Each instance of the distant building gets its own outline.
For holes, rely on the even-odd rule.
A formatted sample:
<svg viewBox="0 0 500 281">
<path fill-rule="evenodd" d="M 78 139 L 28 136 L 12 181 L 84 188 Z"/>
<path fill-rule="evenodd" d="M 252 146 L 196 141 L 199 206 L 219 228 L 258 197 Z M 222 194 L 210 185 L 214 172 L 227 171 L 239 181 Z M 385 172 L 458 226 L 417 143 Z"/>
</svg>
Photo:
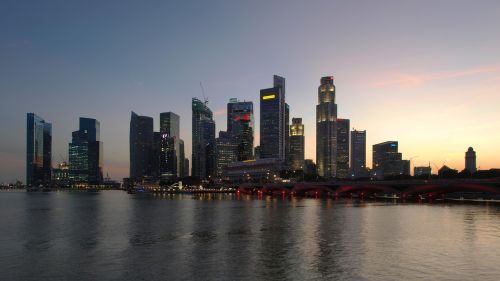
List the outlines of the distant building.
<svg viewBox="0 0 500 281">
<path fill-rule="evenodd" d="M 284 161 L 286 156 L 286 133 L 288 129 L 286 127 L 285 83 L 285 78 L 274 75 L 273 78 L 273 88 L 263 89 L 260 92 L 260 158 L 276 158 Z"/>
<path fill-rule="evenodd" d="M 339 119 L 338 117 L 337 122 L 337 172 L 336 177 L 343 179 L 349 177 L 349 162 L 350 126 L 350 119 Z"/>
<path fill-rule="evenodd" d="M 260 152 L 260 146 L 256 146 L 254 150 L 255 150 L 254 157 L 255 159 L 259 159 L 261 158 L 260 155 L 261 155 Z"/>
<path fill-rule="evenodd" d="M 451 168 L 445 165 L 443 165 L 438 171 L 438 176 L 441 178 L 452 178 L 457 176 L 458 174 L 458 170 L 454 169 Z"/>
<path fill-rule="evenodd" d="M 337 169 L 337 128 L 336 124 L 337 118 L 337 106 L 335 103 L 335 89 L 333 76 L 321 77 L 321 83 L 318 89 L 318 104 L 316 107 L 316 158 L 318 175 L 322 177 L 329 178 L 336 177 Z"/>
<path fill-rule="evenodd" d="M 472 174 L 477 172 L 476 163 L 476 154 L 472 147 L 469 147 L 466 153 L 465 154 L 465 169 L 469 171 Z"/>
<path fill-rule="evenodd" d="M 227 105 L 227 132 L 235 139 L 235 143 L 238 145 L 237 154 L 238 161 L 253 159 L 254 131 L 254 118 L 253 103 L 250 101 L 239 101 L 233 98 Z"/>
<path fill-rule="evenodd" d="M 402 154 L 398 152 L 398 141 L 388 141 L 386 142 L 373 145 L 373 165 L 372 169 L 375 176 L 378 177 L 386 177 L 400 175 L 404 174 L 408 170 L 406 166 L 402 159 Z"/>
<path fill-rule="evenodd" d="M 189 160 L 190 159 L 186 158 L 184 160 L 184 172 L 183 177 L 189 177 L 189 170 L 190 172 L 189 165 Z"/>
<path fill-rule="evenodd" d="M 133 180 L 139 180 L 145 177 L 150 177 L 157 172 L 158 163 L 158 159 L 154 159 L 158 152 L 154 151 L 153 142 L 154 137 L 153 130 L 153 118 L 146 116 L 140 116 L 133 112 L 131 113 L 130 128 L 130 133 L 129 138 L 130 142 L 130 178 Z M 159 134 L 155 137 L 157 137 L 159 142 Z"/>
<path fill-rule="evenodd" d="M 206 179 L 210 176 L 214 175 L 215 171 L 215 124 L 212 111 L 207 107 L 207 102 L 203 102 L 196 98 L 192 98 L 192 103 L 192 176 L 202 179 Z"/>
<path fill-rule="evenodd" d="M 410 176 L 411 174 L 411 165 L 410 160 L 401 160 L 401 174 L 406 176 Z"/>
<path fill-rule="evenodd" d="M 432 170 L 430 166 L 415 166 L 414 169 L 414 176 L 417 177 L 427 176 L 431 176 Z"/>
<path fill-rule="evenodd" d="M 291 166 L 290 161 L 290 136 L 290 108 L 288 104 L 286 102 L 285 105 L 285 158 L 287 165 Z"/>
<path fill-rule="evenodd" d="M 71 183 L 94 185 L 102 183 L 103 179 L 102 168 L 102 143 L 100 140 L 100 125 L 98 121 L 94 119 L 81 117 L 79 120 L 79 130 L 72 133 L 72 141 L 69 145 L 69 171 Z"/>
<path fill-rule="evenodd" d="M 160 114 L 160 133 L 164 134 L 168 134 L 169 137 L 175 139 L 173 140 L 174 150 L 174 158 L 170 160 L 173 161 L 175 166 L 175 170 L 176 172 L 175 176 L 179 177 L 182 171 L 183 167 L 182 159 L 180 154 L 181 152 L 181 143 L 184 143 L 180 138 L 180 116 L 172 112 L 165 112 Z"/>
<path fill-rule="evenodd" d="M 315 163 L 311 159 L 307 159 L 305 160 L 304 161 L 304 174 L 317 175 L 317 167 Z"/>
<path fill-rule="evenodd" d="M 228 132 L 220 131 L 219 136 L 216 140 L 216 174 L 219 178 L 223 176 L 224 171 L 228 165 L 234 162 L 237 162 L 238 156 L 238 150 L 239 144 L 238 140 L 234 139 L 232 135 Z"/>
<path fill-rule="evenodd" d="M 250 160 L 238 162 L 234 162 L 228 165 L 224 173 L 224 177 L 236 182 L 272 182 L 280 178 L 280 172 L 286 168 L 282 159 L 272 158 L 266 158 L 264 159 L 254 160 Z"/>
<path fill-rule="evenodd" d="M 355 178 L 368 177 L 369 175 L 367 171 L 366 162 L 366 130 L 362 131 L 352 130 L 351 135 L 350 158 L 351 156 L 350 164 L 351 176 Z"/>
<path fill-rule="evenodd" d="M 289 150 L 289 160 L 292 170 L 304 170 L 304 155 L 305 149 L 304 130 L 304 126 L 302 123 L 302 118 L 293 118 L 291 127 L 290 125 Z"/>
<path fill-rule="evenodd" d="M 183 178 L 186 172 L 184 169 L 185 169 L 185 162 L 184 164 L 185 156 L 185 145 L 183 140 L 181 139 L 179 139 L 179 151 L 177 154 L 177 162 L 181 164 L 177 167 L 181 170 L 177 172 L 178 176 L 179 177 Z"/>
<path fill-rule="evenodd" d="M 171 137 L 168 133 L 161 133 L 160 144 L 160 150 L 159 161 L 160 175 L 161 179 L 167 181 L 174 180 L 177 176 L 177 164 L 176 160 L 177 158 L 175 149 L 176 147 L 176 143 L 177 139 L 175 137 Z"/>
<path fill-rule="evenodd" d="M 52 128 L 51 124 L 46 122 L 40 117 L 32 113 L 27 113 L 27 127 L 26 170 L 26 186 L 49 186 L 51 182 L 52 154 Z"/>
</svg>

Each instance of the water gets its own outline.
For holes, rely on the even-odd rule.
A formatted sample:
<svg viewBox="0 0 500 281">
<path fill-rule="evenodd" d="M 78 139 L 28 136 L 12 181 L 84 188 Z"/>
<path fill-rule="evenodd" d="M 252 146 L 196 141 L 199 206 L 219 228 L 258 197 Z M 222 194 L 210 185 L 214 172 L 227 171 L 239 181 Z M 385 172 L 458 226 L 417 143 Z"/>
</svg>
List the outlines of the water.
<svg viewBox="0 0 500 281">
<path fill-rule="evenodd" d="M 500 280 L 500 206 L 483 204 L 421 204 L 363 203 L 346 200 L 265 198 L 260 200 L 243 197 L 238 201 L 234 195 L 153 197 L 127 194 L 118 190 L 94 194 L 74 192 L 34 193 L 12 192 L 0 192 L 0 280 L 302 280 Z"/>
</svg>

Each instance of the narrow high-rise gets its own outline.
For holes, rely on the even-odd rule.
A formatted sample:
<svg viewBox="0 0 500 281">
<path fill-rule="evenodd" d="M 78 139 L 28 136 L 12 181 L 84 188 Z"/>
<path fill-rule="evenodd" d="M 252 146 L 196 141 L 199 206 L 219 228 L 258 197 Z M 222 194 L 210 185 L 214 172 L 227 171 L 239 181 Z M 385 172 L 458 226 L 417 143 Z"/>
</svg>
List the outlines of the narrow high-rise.
<svg viewBox="0 0 500 281">
<path fill-rule="evenodd" d="M 229 132 L 220 131 L 219 136 L 216 140 L 216 175 L 220 178 L 223 174 L 228 165 L 234 162 L 238 162 L 238 151 L 239 143 Z"/>
<path fill-rule="evenodd" d="M 173 176 L 181 177 L 181 173 L 183 168 L 183 161 L 180 154 L 181 152 L 181 142 L 184 142 L 180 138 L 180 116 L 172 112 L 165 112 L 160 114 L 160 133 L 167 134 L 169 138 L 172 138 L 171 142 L 173 142 L 173 150 L 174 154 L 172 158 L 168 160 L 175 162 L 166 164 L 170 166 L 175 166 L 175 175 Z"/>
<path fill-rule="evenodd" d="M 192 103 L 192 176 L 202 179 L 206 179 L 210 176 L 213 176 L 215 172 L 215 154 L 214 150 L 215 144 L 215 124 L 212 111 L 207 107 L 207 102 L 203 102 L 196 98 L 192 98 Z"/>
<path fill-rule="evenodd" d="M 292 118 L 292 125 L 290 125 L 290 137 L 289 160 L 291 167 L 292 171 L 304 170 L 304 152 L 305 148 L 304 133 L 304 126 L 302 123 L 302 118 Z"/>
<path fill-rule="evenodd" d="M 46 122 L 40 117 L 33 113 L 27 113 L 27 133 L 26 166 L 26 186 L 28 187 L 49 186 L 51 182 L 51 172 L 52 168 L 51 164 L 52 158 L 52 128 L 51 124 Z"/>
<path fill-rule="evenodd" d="M 273 88 L 263 89 L 260 92 L 260 158 L 276 158 L 284 161 L 286 156 L 286 133 L 288 130 L 286 127 L 285 84 L 285 78 L 275 75 L 273 77 Z"/>
<path fill-rule="evenodd" d="M 316 162 L 318 175 L 322 177 L 329 178 L 336 177 L 337 169 L 337 128 L 336 124 L 337 118 L 337 106 L 335 103 L 335 88 L 333 76 L 329 76 L 325 77 L 322 77 L 318 89 L 318 104 L 316 107 Z"/>
<path fill-rule="evenodd" d="M 468 170 L 471 174 L 477 172 L 476 159 L 476 154 L 472 147 L 469 147 L 465 154 L 465 169 Z"/>
<path fill-rule="evenodd" d="M 253 159 L 254 131 L 254 120 L 253 103 L 248 101 L 242 101 L 232 98 L 227 105 L 227 132 L 234 138 L 237 145 L 237 161 L 243 161 Z"/>
<path fill-rule="evenodd" d="M 350 162 L 351 176 L 355 178 L 367 177 L 366 160 L 366 130 L 362 131 L 353 130 L 351 133 L 351 144 L 350 151 L 351 151 L 350 155 L 351 159 Z"/>
<path fill-rule="evenodd" d="M 336 177 L 342 179 L 346 179 L 349 175 L 349 147 L 350 141 L 349 143 L 350 129 L 350 119 L 342 119 L 338 118 L 337 121 L 337 173 Z"/>
<path fill-rule="evenodd" d="M 158 164 L 158 159 L 154 158 L 158 151 L 154 149 L 153 126 L 153 118 L 146 116 L 140 116 L 133 112 L 131 113 L 129 142 L 130 148 L 130 178 L 134 180 L 140 180 L 145 177 L 149 177 L 155 174 Z M 159 146 L 159 132 L 157 141 Z"/>
<path fill-rule="evenodd" d="M 102 143 L 100 140 L 100 124 L 96 119 L 80 117 L 79 122 L 79 130 L 72 132 L 72 141 L 69 145 L 69 168 L 70 180 L 74 183 L 78 183 L 92 185 L 100 184 L 103 180 L 102 167 Z"/>
</svg>

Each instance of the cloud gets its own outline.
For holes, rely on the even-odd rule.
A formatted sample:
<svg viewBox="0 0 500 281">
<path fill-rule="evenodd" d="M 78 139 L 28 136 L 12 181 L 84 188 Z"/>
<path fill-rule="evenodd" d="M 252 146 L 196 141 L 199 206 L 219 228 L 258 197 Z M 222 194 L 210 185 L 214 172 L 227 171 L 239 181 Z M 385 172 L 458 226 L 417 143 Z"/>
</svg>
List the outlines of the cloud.
<svg viewBox="0 0 500 281">
<path fill-rule="evenodd" d="M 482 74 L 500 73 L 500 66 L 492 66 L 490 67 L 474 68 L 465 70 L 457 71 L 450 71 L 437 73 L 425 74 L 420 74 L 398 73 L 392 75 L 392 77 L 378 81 L 373 84 L 374 87 L 390 87 L 394 86 L 401 87 L 414 87 L 422 85 L 428 82 L 435 81 L 451 79 L 470 76 L 474 76 Z"/>
<path fill-rule="evenodd" d="M 214 113 L 215 116 L 224 116 L 226 114 L 226 110 L 224 109 L 218 109 L 220 110 L 216 110 Z"/>
</svg>

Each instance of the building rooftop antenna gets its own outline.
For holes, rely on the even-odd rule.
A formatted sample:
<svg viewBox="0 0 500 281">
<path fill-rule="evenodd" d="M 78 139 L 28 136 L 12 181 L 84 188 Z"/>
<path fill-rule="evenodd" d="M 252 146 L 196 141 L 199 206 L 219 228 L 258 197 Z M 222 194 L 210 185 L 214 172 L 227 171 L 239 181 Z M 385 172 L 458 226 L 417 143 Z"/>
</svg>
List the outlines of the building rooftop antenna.
<svg viewBox="0 0 500 281">
<path fill-rule="evenodd" d="M 208 104 L 208 98 L 206 97 L 204 88 L 201 81 L 200 82 L 200 86 L 202 93 L 205 105 L 206 104 Z"/>
</svg>

